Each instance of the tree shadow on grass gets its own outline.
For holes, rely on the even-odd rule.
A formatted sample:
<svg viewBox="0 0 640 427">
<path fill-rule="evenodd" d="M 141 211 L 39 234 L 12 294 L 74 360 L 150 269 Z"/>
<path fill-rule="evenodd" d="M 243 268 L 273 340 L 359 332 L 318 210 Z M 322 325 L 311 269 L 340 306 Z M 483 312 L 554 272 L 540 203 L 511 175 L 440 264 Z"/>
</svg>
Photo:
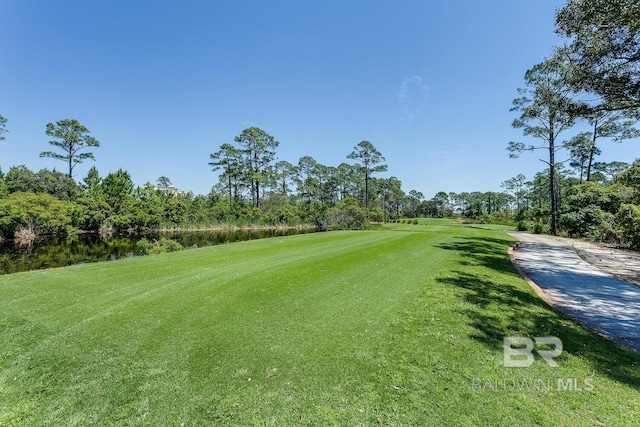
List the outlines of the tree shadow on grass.
<svg viewBox="0 0 640 427">
<path fill-rule="evenodd" d="M 494 238 L 463 238 L 461 237 L 452 242 L 442 243 L 436 246 L 442 249 L 456 251 L 462 255 L 461 265 L 468 266 L 484 266 L 500 272 L 520 277 L 518 273 L 512 265 L 506 254 L 505 246 L 511 246 L 514 242 L 513 240 Z"/>
<path fill-rule="evenodd" d="M 555 336 L 562 340 L 564 353 L 571 354 L 588 362 L 594 370 L 615 380 L 640 390 L 640 356 L 632 351 L 618 346 L 612 342 L 593 333 L 567 316 L 553 309 L 530 289 L 512 265 L 505 248 L 513 242 L 505 239 L 485 238 L 475 238 L 459 238 L 454 242 L 437 245 L 442 249 L 456 251 L 461 255 L 460 268 L 449 272 L 446 276 L 435 279 L 439 284 L 460 288 L 462 299 L 472 307 L 462 311 L 474 331 L 470 337 L 497 351 L 502 349 L 504 337 L 513 336 L 534 337 Z"/>
</svg>

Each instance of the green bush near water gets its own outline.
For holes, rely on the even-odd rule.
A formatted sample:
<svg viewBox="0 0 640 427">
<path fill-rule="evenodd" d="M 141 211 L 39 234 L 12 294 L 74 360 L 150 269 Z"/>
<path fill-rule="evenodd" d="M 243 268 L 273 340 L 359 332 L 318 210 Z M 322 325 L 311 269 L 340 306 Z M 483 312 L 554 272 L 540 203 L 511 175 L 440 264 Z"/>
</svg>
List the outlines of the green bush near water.
<svg viewBox="0 0 640 427">
<path fill-rule="evenodd" d="M 137 245 L 140 255 L 156 254 L 172 252 L 178 251 L 183 249 L 183 246 L 181 244 L 174 240 L 162 237 L 160 240 L 149 241 L 151 240 L 144 238 L 138 241 Z"/>
</svg>

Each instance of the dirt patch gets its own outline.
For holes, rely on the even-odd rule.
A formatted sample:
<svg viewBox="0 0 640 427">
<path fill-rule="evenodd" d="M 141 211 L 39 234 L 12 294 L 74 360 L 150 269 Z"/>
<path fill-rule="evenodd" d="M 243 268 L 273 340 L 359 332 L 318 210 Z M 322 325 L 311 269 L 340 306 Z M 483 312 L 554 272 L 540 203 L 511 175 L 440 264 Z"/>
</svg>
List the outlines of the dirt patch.
<svg viewBox="0 0 640 427">
<path fill-rule="evenodd" d="M 583 260 L 600 269 L 624 280 L 640 286 L 640 253 L 632 251 L 613 248 L 606 245 L 566 238 L 555 238 L 573 246 L 577 253 Z"/>
</svg>

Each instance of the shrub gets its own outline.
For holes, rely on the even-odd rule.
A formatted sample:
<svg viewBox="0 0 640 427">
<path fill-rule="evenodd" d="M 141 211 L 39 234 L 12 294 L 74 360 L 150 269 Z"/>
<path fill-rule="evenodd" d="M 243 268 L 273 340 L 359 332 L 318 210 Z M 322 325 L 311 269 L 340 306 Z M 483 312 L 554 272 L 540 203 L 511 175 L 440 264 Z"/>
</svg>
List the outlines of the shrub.
<svg viewBox="0 0 640 427">
<path fill-rule="evenodd" d="M 591 230 L 588 236 L 591 240 L 609 243 L 620 243 L 622 239 L 620 232 L 615 228 L 613 224 L 606 222 L 604 222 L 595 227 Z"/>
<path fill-rule="evenodd" d="M 148 255 L 153 247 L 153 242 L 152 242 L 146 238 L 141 238 L 137 243 L 137 245 L 138 253 L 142 255 Z"/>
<path fill-rule="evenodd" d="M 534 225 L 533 230 L 533 234 L 541 234 L 549 231 L 549 227 L 548 224 L 546 224 L 540 221 L 539 221 Z"/>
<path fill-rule="evenodd" d="M 178 242 L 174 240 L 165 238 L 161 238 L 157 243 L 156 247 L 152 251 L 151 253 L 155 253 L 172 252 L 182 250 L 184 247 Z M 156 252 L 153 251 L 156 250 Z"/>
<path fill-rule="evenodd" d="M 70 214 L 71 204 L 61 201 L 48 194 L 40 194 L 16 192 L 0 200 L 0 232 L 9 237 L 22 228 L 29 229 L 36 234 L 66 234 L 72 230 L 72 220 Z"/>
<path fill-rule="evenodd" d="M 119 232 L 126 230 L 134 226 L 134 222 L 132 216 L 126 213 L 110 216 L 104 221 L 103 225 L 108 228 L 112 228 Z"/>
<path fill-rule="evenodd" d="M 522 220 L 517 223 L 517 231 L 528 231 L 529 229 L 529 225 L 527 221 Z"/>
<path fill-rule="evenodd" d="M 155 254 L 178 251 L 183 249 L 183 246 L 181 244 L 174 240 L 162 237 L 160 240 L 154 240 L 153 242 L 146 238 L 141 239 L 137 242 L 138 252 L 142 255 Z"/>
<path fill-rule="evenodd" d="M 359 205 L 355 199 L 351 198 L 346 198 L 337 203 L 335 207 L 328 210 L 325 218 L 324 219 L 324 223 L 329 224 L 327 229 L 332 230 L 349 229 L 353 230 L 366 228 L 366 213 Z"/>
<path fill-rule="evenodd" d="M 559 221 L 559 227 L 571 236 L 587 236 L 591 230 L 603 223 L 613 223 L 614 219 L 614 215 L 612 213 L 604 211 L 598 207 L 593 205 L 588 205 L 575 210 L 561 215 Z"/>
<path fill-rule="evenodd" d="M 640 207 L 630 204 L 622 204 L 618 213 L 616 216 L 616 221 L 621 234 L 623 242 L 635 249 L 640 248 Z"/>
<path fill-rule="evenodd" d="M 89 196 L 84 196 L 79 198 L 72 205 L 71 214 L 73 225 L 78 228 L 85 231 L 98 231 L 103 225 L 106 219 L 111 213 L 111 208 L 104 200 Z"/>
</svg>

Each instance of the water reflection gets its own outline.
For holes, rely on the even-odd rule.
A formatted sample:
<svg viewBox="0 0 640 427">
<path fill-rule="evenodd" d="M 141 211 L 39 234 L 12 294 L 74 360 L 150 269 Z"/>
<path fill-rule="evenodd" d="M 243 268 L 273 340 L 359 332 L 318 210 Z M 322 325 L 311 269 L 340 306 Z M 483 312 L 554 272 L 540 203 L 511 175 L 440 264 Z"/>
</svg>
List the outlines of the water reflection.
<svg viewBox="0 0 640 427">
<path fill-rule="evenodd" d="M 309 229 L 269 229 L 267 230 L 203 231 L 191 232 L 175 232 L 128 236 L 107 236 L 92 234 L 75 235 L 75 236 L 38 239 L 27 245 L 20 245 L 14 241 L 5 241 L 0 244 L 0 274 L 5 274 L 31 270 L 58 267 L 81 263 L 102 261 L 134 256 L 140 253 L 136 243 L 142 238 L 155 239 L 162 237 L 176 240 L 186 248 L 211 246 L 221 244 L 272 237 L 309 233 L 316 231 Z"/>
</svg>

